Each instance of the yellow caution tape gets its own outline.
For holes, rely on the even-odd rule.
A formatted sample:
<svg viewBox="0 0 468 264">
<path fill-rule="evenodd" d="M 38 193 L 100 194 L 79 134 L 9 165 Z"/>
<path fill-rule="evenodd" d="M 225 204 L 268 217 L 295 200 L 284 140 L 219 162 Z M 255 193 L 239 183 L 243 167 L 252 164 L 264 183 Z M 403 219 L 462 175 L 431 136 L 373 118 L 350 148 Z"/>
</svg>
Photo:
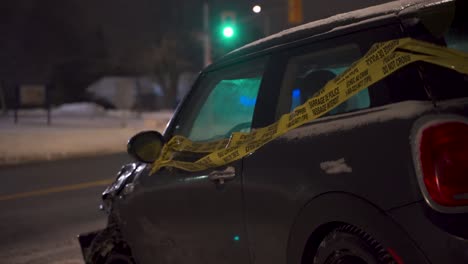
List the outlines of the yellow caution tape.
<svg viewBox="0 0 468 264">
<path fill-rule="evenodd" d="M 230 138 L 209 142 L 193 142 L 183 136 L 174 136 L 164 147 L 158 160 L 153 163 L 152 174 L 164 167 L 173 167 L 188 171 L 200 171 L 224 165 L 240 159 L 252 153 L 264 145 L 293 129 L 303 125 L 327 113 L 362 90 L 381 80 L 404 66 L 417 61 L 422 61 L 449 68 L 468 75 L 468 54 L 458 51 L 425 42 L 407 38 L 403 38 L 374 44 L 368 52 L 359 60 L 355 62 L 344 72 L 328 82 L 324 87 L 311 98 L 288 114 L 284 114 L 278 121 L 266 127 L 260 128 L 248 133 L 236 132 L 232 134 Z M 179 152 L 209 153 L 195 162 L 189 162 L 174 160 L 174 155 Z"/>
</svg>

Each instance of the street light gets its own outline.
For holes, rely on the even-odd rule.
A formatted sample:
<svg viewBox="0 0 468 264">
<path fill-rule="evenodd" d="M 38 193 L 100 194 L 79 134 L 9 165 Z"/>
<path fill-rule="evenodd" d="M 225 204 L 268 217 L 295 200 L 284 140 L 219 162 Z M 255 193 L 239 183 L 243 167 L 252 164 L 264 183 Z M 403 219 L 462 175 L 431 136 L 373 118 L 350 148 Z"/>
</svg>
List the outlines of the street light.
<svg viewBox="0 0 468 264">
<path fill-rule="evenodd" d="M 270 14 L 268 14 L 272 11 L 270 10 L 262 13 L 262 15 L 257 15 L 260 16 L 261 16 L 263 20 L 263 30 L 264 36 L 268 36 L 270 33 Z M 252 11 L 257 14 L 261 13 L 262 12 L 262 6 L 257 4 L 252 7 Z"/>
<path fill-rule="evenodd" d="M 256 13 L 260 13 L 262 9 L 260 5 L 255 5 L 252 9 L 253 12 Z"/>
</svg>

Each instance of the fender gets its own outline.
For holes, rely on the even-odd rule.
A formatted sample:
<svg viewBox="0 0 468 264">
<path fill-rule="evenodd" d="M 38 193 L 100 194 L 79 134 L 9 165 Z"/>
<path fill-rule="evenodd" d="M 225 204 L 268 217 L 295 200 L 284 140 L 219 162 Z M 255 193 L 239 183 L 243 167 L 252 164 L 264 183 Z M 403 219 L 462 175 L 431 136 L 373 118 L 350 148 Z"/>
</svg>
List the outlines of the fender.
<svg viewBox="0 0 468 264">
<path fill-rule="evenodd" d="M 287 263 L 293 263 L 297 264 L 301 263 L 305 260 L 311 260 L 315 254 L 315 249 L 326 234 L 341 224 L 349 224 L 357 227 L 364 231 L 382 244 L 384 248 L 391 248 L 406 263 L 429 263 L 421 251 L 404 231 L 384 212 L 366 200 L 357 196 L 351 194 L 339 192 L 331 192 L 317 196 L 307 203 L 297 216 L 291 230 L 288 243 L 287 254 Z"/>
</svg>

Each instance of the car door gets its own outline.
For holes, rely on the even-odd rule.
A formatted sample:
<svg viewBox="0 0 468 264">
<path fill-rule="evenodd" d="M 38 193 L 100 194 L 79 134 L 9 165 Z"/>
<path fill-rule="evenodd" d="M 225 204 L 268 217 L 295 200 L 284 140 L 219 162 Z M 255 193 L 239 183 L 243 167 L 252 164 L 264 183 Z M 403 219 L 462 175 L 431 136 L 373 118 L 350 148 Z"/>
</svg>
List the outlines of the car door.
<svg viewBox="0 0 468 264">
<path fill-rule="evenodd" d="M 200 172 L 189 172 L 172 168 L 164 168 L 152 176 L 144 171 L 136 181 L 132 194 L 125 196 L 119 208 L 122 213 L 123 233 L 130 245 L 134 256 L 139 264 L 188 263 L 249 263 L 249 250 L 243 212 L 242 171 L 242 161 L 238 160 L 221 168 L 214 168 Z M 202 75 L 169 126 L 165 136 L 169 138 L 174 135 L 181 135 L 198 142 L 215 140 L 229 137 L 232 132 L 251 130 L 258 92 L 262 82 L 266 59 L 258 59 L 249 62 L 235 65 L 212 71 Z M 183 153 L 185 160 L 195 160 L 200 158 L 200 154 Z"/>
<path fill-rule="evenodd" d="M 357 186 L 379 186 L 386 185 L 392 188 L 398 189 L 395 183 L 383 181 L 376 177 L 371 178 L 359 177 L 359 171 L 364 175 L 372 175 L 369 171 L 376 168 L 368 164 L 378 164 L 369 160 L 378 160 L 379 156 L 353 155 L 357 149 L 365 153 L 377 153 L 376 147 L 393 148 L 393 142 L 374 136 L 378 134 L 389 136 L 383 125 L 372 131 L 365 125 L 361 130 L 351 129 L 356 121 L 345 121 L 356 112 L 372 107 L 371 100 L 373 94 L 386 92 L 384 83 L 380 82 L 359 93 L 320 118 L 293 130 L 269 143 L 244 160 L 244 189 L 246 204 L 247 226 L 252 251 L 255 255 L 255 264 L 281 264 L 288 263 L 288 247 L 294 239 L 291 232 L 297 217 L 306 204 L 314 197 L 329 191 L 340 190 L 352 190 Z M 280 97 L 277 104 L 271 104 L 270 112 L 278 112 L 276 120 L 283 114 L 288 113 L 311 97 L 330 80 L 347 69 L 355 61 L 362 57 L 374 42 L 385 41 L 399 37 L 398 26 L 390 26 L 376 30 L 336 37 L 328 40 L 318 41 L 283 51 L 286 60 L 283 77 L 280 81 Z M 327 171 L 326 162 L 339 165 L 341 170 L 336 173 Z M 303 254 L 304 244 L 293 250 Z M 300 260 L 302 256 L 292 256 Z M 389 143 L 384 145 L 378 141 Z M 392 169 L 387 173 L 395 173 Z M 394 166 L 395 170 L 401 167 Z M 311 234 L 302 234 L 306 237 Z"/>
</svg>

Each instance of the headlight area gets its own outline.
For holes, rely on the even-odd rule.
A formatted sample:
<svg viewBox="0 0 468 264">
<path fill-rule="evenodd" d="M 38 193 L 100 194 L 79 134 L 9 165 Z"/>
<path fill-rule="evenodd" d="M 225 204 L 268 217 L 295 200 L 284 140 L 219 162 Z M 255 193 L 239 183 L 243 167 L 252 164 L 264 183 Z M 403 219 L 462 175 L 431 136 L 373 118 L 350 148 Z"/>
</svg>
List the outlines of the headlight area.
<svg viewBox="0 0 468 264">
<path fill-rule="evenodd" d="M 103 203 L 100 205 L 100 209 L 108 213 L 110 212 L 111 207 L 113 198 L 119 195 L 126 185 L 134 180 L 136 176 L 140 174 L 142 170 L 146 167 L 146 164 L 131 163 L 123 166 L 117 174 L 117 176 L 114 182 L 106 188 L 102 194 L 102 199 Z"/>
</svg>

